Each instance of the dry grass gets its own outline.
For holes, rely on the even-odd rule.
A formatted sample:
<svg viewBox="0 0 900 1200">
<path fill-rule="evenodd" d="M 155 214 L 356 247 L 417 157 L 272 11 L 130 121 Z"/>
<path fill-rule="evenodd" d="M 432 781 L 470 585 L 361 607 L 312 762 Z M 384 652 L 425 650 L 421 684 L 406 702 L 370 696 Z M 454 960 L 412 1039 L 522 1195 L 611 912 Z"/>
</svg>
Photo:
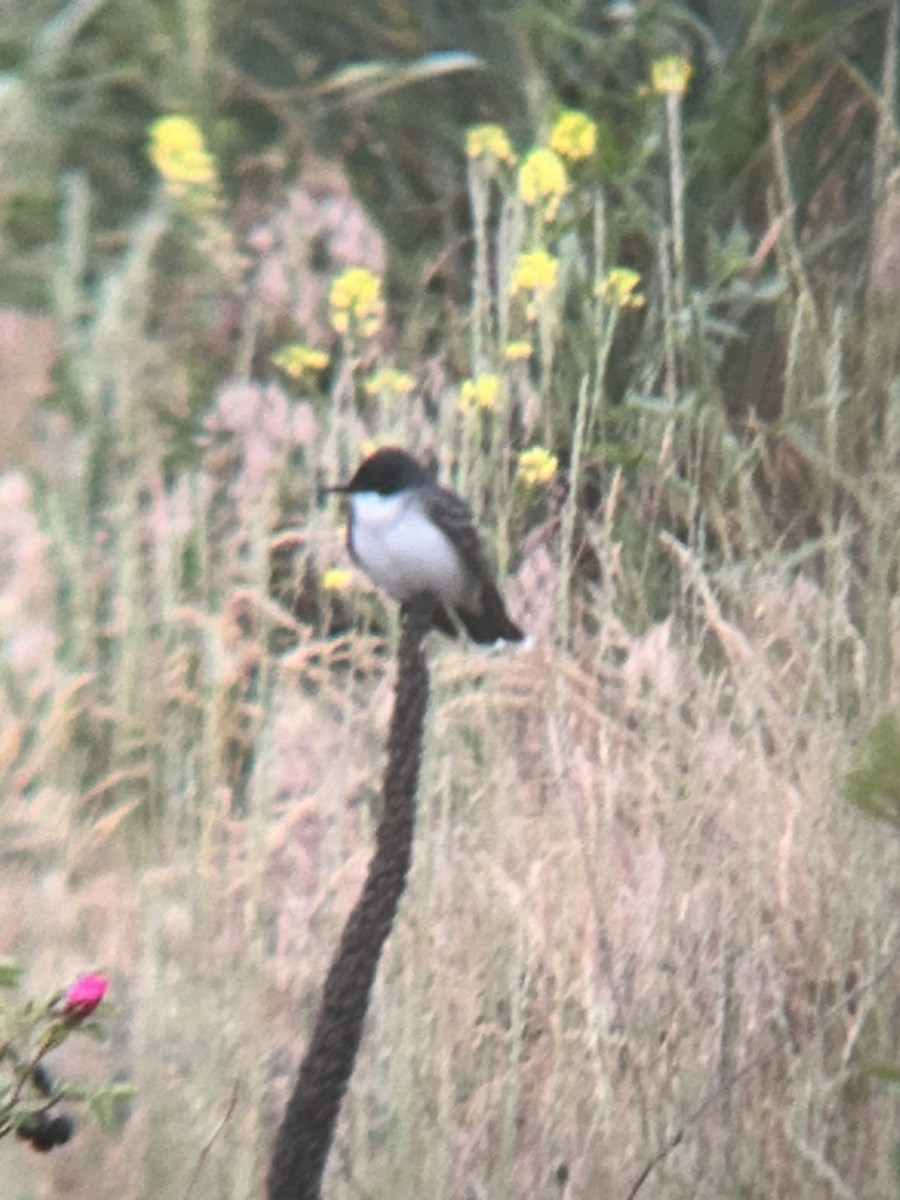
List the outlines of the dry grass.
<svg viewBox="0 0 900 1200">
<path fill-rule="evenodd" d="M 616 618 L 613 594 L 589 602 L 598 631 L 562 651 L 546 632 L 554 610 L 552 557 L 538 548 L 511 586 L 513 611 L 530 613 L 538 636 L 529 650 L 490 656 L 434 644 L 435 683 L 412 882 L 380 972 L 369 1026 L 326 1180 L 328 1196 L 547 1197 L 561 1194 L 554 1172 L 567 1165 L 570 1195 L 624 1196 L 649 1157 L 687 1122 L 684 1138 L 643 1186 L 643 1196 L 887 1196 L 891 1191 L 890 1149 L 900 1136 L 894 1101 L 853 1074 L 859 1059 L 897 1056 L 896 975 L 860 992 L 897 949 L 898 846 L 845 808 L 836 790 L 849 739 L 828 666 L 835 637 L 861 690 L 864 653 L 840 604 L 807 580 L 750 568 L 730 587 L 700 577 L 686 553 L 679 562 L 703 598 L 689 625 L 676 615 L 637 638 Z M 215 604 L 171 604 L 163 564 L 176 561 L 185 497 L 159 493 L 144 532 L 111 527 L 111 541 L 132 546 L 133 561 L 107 564 L 132 580 L 132 608 L 114 612 L 117 654 L 97 673 L 72 672 L 62 648 L 50 546 L 37 529 L 27 485 L 7 474 L 3 512 L 4 638 L 2 949 L 28 964 L 28 987 L 40 992 L 91 963 L 111 972 L 116 1005 L 108 1047 L 61 1053 L 59 1067 L 102 1080 L 121 1072 L 139 1089 L 130 1114 L 110 1139 L 86 1127 L 66 1151 L 41 1160 L 6 1142 L 2 1147 L 5 1198 L 184 1196 L 200 1154 L 240 1085 L 235 1111 L 213 1145 L 192 1196 L 257 1196 L 272 1134 L 303 1046 L 329 957 L 364 874 L 370 850 L 391 676 L 373 638 L 322 639 L 310 634 L 281 659 L 266 650 L 273 619 L 258 554 L 247 562 L 249 539 L 220 538 Z M 127 729 L 133 765 L 80 790 L 76 767 L 89 771 L 90 749 L 80 739 L 111 721 Z M 308 514 L 307 534 L 339 554 L 334 515 Z M 233 777 L 238 746 L 251 748 L 246 777 Z"/>
<path fill-rule="evenodd" d="M 318 473 L 334 479 L 373 431 L 457 459 L 467 492 L 501 527 L 500 560 L 523 541 L 528 552 L 508 587 L 511 611 L 534 635 L 530 648 L 495 656 L 433 642 L 434 683 L 412 879 L 379 973 L 367 1032 L 325 1181 L 329 1200 L 535 1200 L 625 1197 L 649 1159 L 684 1130 L 640 1190 L 650 1198 L 886 1197 L 897 1192 L 891 1156 L 900 1136 L 896 1098 L 858 1073 L 860 1062 L 899 1059 L 900 846 L 843 804 L 839 784 L 860 727 L 880 705 L 900 708 L 900 607 L 896 601 L 898 421 L 894 323 L 869 357 L 889 365 L 856 385 L 840 319 L 815 312 L 810 286 L 784 270 L 785 425 L 740 441 L 714 388 L 717 342 L 677 344 L 666 253 L 658 265 L 663 300 L 649 305 L 641 357 L 621 406 L 604 395 L 607 345 L 590 346 L 583 386 L 561 391 L 562 311 L 545 314 L 539 371 L 505 366 L 506 413 L 461 419 L 450 359 L 418 360 L 415 399 L 371 403 L 345 350 L 327 395 L 244 381 L 215 387 L 190 457 L 171 467 L 172 428 L 190 428 L 197 362 L 227 338 L 237 263 L 166 265 L 192 233 L 153 203 L 96 296 L 76 269 L 59 272 L 59 335 L 75 405 L 50 417 L 17 404 L 9 437 L 33 442 L 29 477 L 8 466 L 0 481 L 0 951 L 26 964 L 28 990 L 40 996 L 89 966 L 112 977 L 111 1038 L 105 1047 L 66 1045 L 57 1057 L 60 1073 L 132 1081 L 138 1094 L 111 1137 L 85 1125 L 68 1148 L 40 1158 L 8 1138 L 0 1144 L 1 1200 L 158 1200 L 185 1197 L 211 1137 L 191 1200 L 258 1197 L 272 1140 L 315 1012 L 327 965 L 366 870 L 375 825 L 392 680 L 389 653 L 366 619 L 381 606 L 360 587 L 297 618 L 278 599 L 345 556 L 338 513 L 317 503 Z M 271 229 L 256 229 L 233 370 L 244 380 L 285 316 L 298 317 L 304 287 L 290 276 L 329 209 L 294 194 Z M 517 510 L 505 433 L 518 420 L 527 439 L 562 430 L 586 469 L 561 504 Z M 502 362 L 510 296 L 491 297 L 476 288 L 472 373 Z M 62 258 L 87 263 L 87 198 L 71 176 Z M 339 261 L 377 261 L 381 248 L 342 206 L 340 225 L 367 244 Z M 322 610 L 347 604 L 357 631 L 329 637 Z M 525 225 L 509 201 L 506 276 Z M 695 356 L 704 359 L 703 390 L 680 395 Z M 595 195 L 598 240 L 588 274 L 603 274 L 602 209 Z M 384 348 L 367 348 L 366 368 L 395 364 Z M 581 246 L 566 240 L 569 269 L 583 270 Z M 580 572 L 570 595 L 560 563 Z M 619 472 L 610 448 L 637 465 Z M 560 548 L 560 522 L 578 544 Z"/>
</svg>

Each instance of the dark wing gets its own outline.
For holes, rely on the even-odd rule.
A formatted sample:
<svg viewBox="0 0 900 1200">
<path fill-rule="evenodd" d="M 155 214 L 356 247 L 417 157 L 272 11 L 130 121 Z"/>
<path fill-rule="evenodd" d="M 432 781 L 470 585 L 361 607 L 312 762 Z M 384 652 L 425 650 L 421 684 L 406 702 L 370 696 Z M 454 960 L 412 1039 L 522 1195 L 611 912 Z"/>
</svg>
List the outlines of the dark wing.
<svg viewBox="0 0 900 1200">
<path fill-rule="evenodd" d="M 423 508 L 427 516 L 446 532 L 453 542 L 459 548 L 467 562 L 471 564 L 479 586 L 485 582 L 493 583 L 493 572 L 485 555 L 480 537 L 475 527 L 471 511 L 468 506 L 456 493 L 439 486 L 428 488 L 423 497 Z"/>
<path fill-rule="evenodd" d="M 475 594 L 472 605 L 459 606 L 455 611 L 473 641 L 484 644 L 491 644 L 499 638 L 509 641 L 522 641 L 525 635 L 508 617 L 469 507 L 460 497 L 448 489 L 436 486 L 427 490 L 423 500 L 423 507 L 426 514 L 447 533 L 472 569 Z"/>
</svg>

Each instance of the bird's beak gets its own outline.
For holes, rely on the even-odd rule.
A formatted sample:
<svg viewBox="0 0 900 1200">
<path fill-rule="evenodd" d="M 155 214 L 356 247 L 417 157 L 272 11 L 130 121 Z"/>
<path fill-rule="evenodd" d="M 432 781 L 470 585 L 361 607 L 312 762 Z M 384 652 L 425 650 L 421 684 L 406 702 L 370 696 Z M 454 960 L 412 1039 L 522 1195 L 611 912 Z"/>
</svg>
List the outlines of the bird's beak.
<svg viewBox="0 0 900 1200">
<path fill-rule="evenodd" d="M 319 501 L 323 499 L 329 495 L 334 494 L 348 494 L 348 486 L 345 484 L 334 485 L 319 487 L 318 492 Z"/>
</svg>

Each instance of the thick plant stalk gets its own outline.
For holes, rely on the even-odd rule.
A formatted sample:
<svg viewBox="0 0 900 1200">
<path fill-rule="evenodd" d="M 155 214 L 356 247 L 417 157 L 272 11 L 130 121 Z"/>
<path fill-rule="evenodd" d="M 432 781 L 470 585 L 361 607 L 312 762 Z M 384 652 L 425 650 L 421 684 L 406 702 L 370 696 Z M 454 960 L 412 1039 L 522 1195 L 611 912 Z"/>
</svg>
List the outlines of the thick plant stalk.
<svg viewBox="0 0 900 1200">
<path fill-rule="evenodd" d="M 402 605 L 397 682 L 388 743 L 388 758 L 383 787 L 384 811 L 377 830 L 375 850 L 362 893 L 345 926 L 339 947 L 328 972 L 318 1018 L 277 1137 L 268 1180 L 268 1200 L 319 1200 L 321 1183 L 341 1104 L 352 1073 L 379 959 L 404 890 L 411 860 L 415 818 L 415 801 L 422 750 L 424 718 L 428 700 L 429 676 L 422 643 L 430 625 L 433 603 L 428 596 L 416 596 Z"/>
</svg>

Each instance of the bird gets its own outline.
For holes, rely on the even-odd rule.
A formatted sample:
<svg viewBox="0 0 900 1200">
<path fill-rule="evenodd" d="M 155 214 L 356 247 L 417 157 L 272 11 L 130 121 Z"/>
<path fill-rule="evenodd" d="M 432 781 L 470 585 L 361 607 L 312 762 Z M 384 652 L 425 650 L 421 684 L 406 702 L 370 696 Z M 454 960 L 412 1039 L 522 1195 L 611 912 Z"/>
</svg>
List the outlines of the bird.
<svg viewBox="0 0 900 1200">
<path fill-rule="evenodd" d="M 509 617 L 468 506 L 457 493 L 436 483 L 435 474 L 400 447 L 386 445 L 364 459 L 348 482 L 324 490 L 348 496 L 351 504 L 346 539 L 351 558 L 376 585 L 401 604 L 417 593 L 427 593 L 436 601 L 431 626 L 452 637 L 457 637 L 460 623 L 475 644 L 491 645 L 498 641 L 522 642 L 526 635 Z"/>
</svg>

